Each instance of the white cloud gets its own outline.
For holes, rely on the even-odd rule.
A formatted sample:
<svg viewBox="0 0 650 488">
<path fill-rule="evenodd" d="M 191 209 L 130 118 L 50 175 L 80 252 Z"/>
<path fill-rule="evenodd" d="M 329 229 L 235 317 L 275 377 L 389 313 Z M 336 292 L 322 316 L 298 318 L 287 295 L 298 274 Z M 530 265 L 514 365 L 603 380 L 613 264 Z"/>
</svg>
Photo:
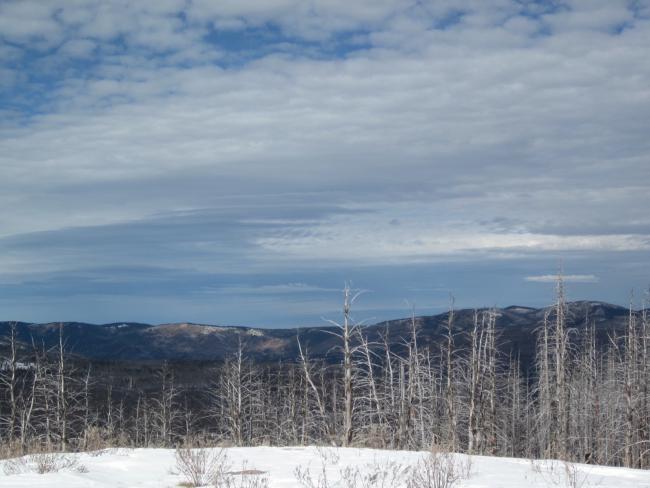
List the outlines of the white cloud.
<svg viewBox="0 0 650 488">
<path fill-rule="evenodd" d="M 213 288 L 213 287 L 203 288 L 202 293 L 221 295 L 221 294 L 234 295 L 276 295 L 326 293 L 334 292 L 341 293 L 342 289 L 336 289 L 302 283 L 287 283 L 285 284 L 261 285 L 236 285 Z"/>
<path fill-rule="evenodd" d="M 562 277 L 563 281 L 571 283 L 597 283 L 601 280 L 598 277 L 592 274 L 588 274 L 584 275 L 575 274 L 573 275 L 563 275 Z M 525 281 L 531 282 L 548 283 L 555 283 L 558 279 L 558 275 L 539 275 L 537 276 L 529 276 L 525 277 Z"/>
<path fill-rule="evenodd" d="M 360 221 L 358 228 L 339 227 L 328 231 L 319 226 L 319 230 L 305 237 L 289 234 L 284 236 L 260 238 L 256 243 L 263 248 L 288 258 L 332 262 L 350 261 L 359 263 L 366 262 L 370 263 L 445 259 L 454 256 L 466 259 L 475 259 L 480 256 L 503 257 L 521 257 L 527 254 L 537 254 L 547 252 L 598 252 L 649 251 L 650 245 L 647 238 L 634 236 L 561 236 L 534 234 L 519 234 L 459 233 L 452 228 L 413 228 L 393 233 L 369 229 Z"/>
<path fill-rule="evenodd" d="M 57 7 L 54 2 L 25 1 L 5 2 L 0 3 L 0 31 L 2 40 L 8 40 L 12 43 L 21 43 L 30 42 L 30 48 L 38 50 L 51 47 L 61 40 L 63 36 L 63 32 L 54 17 Z"/>
<path fill-rule="evenodd" d="M 266 2 L 191 2 L 185 24 L 176 14 L 187 2 L 69 2 L 61 12 L 46 2 L 4 2 L 0 8 L 0 33 L 8 42 L 58 50 L 34 61 L 33 72 L 54 77 L 43 93 L 49 101 L 25 121 L 2 121 L 0 132 L 0 204 L 13 210 L 0 216 L 1 236 L 143 220 L 158 212 L 224 206 L 243 195 L 256 201 L 248 221 L 256 222 L 269 194 L 300 194 L 299 204 L 323 198 L 333 204 L 370 210 L 362 215 L 333 215 L 312 224 L 265 229 L 244 238 L 270 266 L 295 259 L 379 262 L 458 258 L 468 259 L 568 252 L 644 252 L 649 246 L 647 219 L 649 174 L 650 64 L 644 63 L 650 34 L 650 23 L 613 2 L 551 13 L 540 20 L 516 16 L 520 3 L 503 0 L 423 3 L 383 1 L 305 3 L 292 0 Z M 209 43 L 203 37 L 212 24 L 229 28 L 262 27 L 270 22 L 283 30 L 285 47 L 274 51 L 260 41 L 245 58 L 238 50 Z M 352 30 L 370 45 L 342 56 L 322 51 L 337 42 L 337 33 Z M 93 54 L 94 64 L 85 69 L 56 71 L 72 57 Z M 24 67 L 0 71 L 3 84 L 17 86 Z M 238 259 L 246 260 L 239 241 L 222 245 Z M 465 11 L 456 24 L 442 25 L 454 7 Z M 215 244 L 208 242 L 194 266 L 202 266 L 213 257 L 204 249 Z M 17 63 L 16 47 L 0 49 L 0 55 Z M 20 266 L 27 268 L 42 257 L 20 255 Z M 622 21 L 632 25 L 617 36 L 608 31 Z M 543 26 L 550 26 L 550 35 L 535 35 Z M 324 41 L 307 45 L 294 37 Z M 498 220 L 513 225 L 479 224 Z M 122 47 L 109 42 L 121 35 Z"/>
<path fill-rule="evenodd" d="M 91 56 L 96 47 L 96 43 L 92 41 L 85 39 L 75 39 L 68 41 L 59 48 L 60 52 L 65 55 L 77 58 L 86 58 Z"/>
</svg>

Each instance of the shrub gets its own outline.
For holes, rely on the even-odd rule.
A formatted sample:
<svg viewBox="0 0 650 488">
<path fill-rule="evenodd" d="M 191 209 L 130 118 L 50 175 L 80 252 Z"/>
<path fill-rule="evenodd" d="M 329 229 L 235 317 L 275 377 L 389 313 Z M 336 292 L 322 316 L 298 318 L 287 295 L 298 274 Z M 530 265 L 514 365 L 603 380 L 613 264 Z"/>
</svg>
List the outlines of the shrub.
<svg viewBox="0 0 650 488">
<path fill-rule="evenodd" d="M 471 471 L 471 461 L 469 457 L 464 460 L 454 454 L 441 450 L 433 449 L 431 453 L 425 458 L 420 461 L 410 472 L 406 484 L 407 488 L 452 488 L 462 479 L 469 478 Z"/>
<path fill-rule="evenodd" d="M 228 468 L 227 459 L 224 449 L 220 449 L 200 448 L 196 449 L 186 448 L 178 448 L 175 453 L 176 461 L 176 466 L 180 473 L 184 475 L 188 484 L 195 487 L 211 484 L 218 486 L 225 486 Z"/>
<path fill-rule="evenodd" d="M 228 473 L 224 480 L 223 484 L 224 488 L 269 488 L 269 478 L 267 474 L 259 471 L 247 469 L 243 468 L 241 471 Z"/>
<path fill-rule="evenodd" d="M 306 467 L 297 467 L 294 472 L 297 481 L 304 488 L 393 488 L 402 484 L 410 471 L 409 467 L 395 462 L 373 463 L 361 467 L 355 466 L 350 466 L 338 469 L 338 475 L 334 481 L 328 475 L 327 465 L 334 466 L 339 465 L 340 457 L 338 451 L 319 449 L 319 454 L 321 461 L 320 469 L 314 475 Z"/>
<path fill-rule="evenodd" d="M 541 478 L 546 484 L 554 486 L 570 488 L 586 488 L 592 485 L 589 474 L 581 471 L 578 466 L 570 462 L 565 461 L 561 462 L 546 460 L 535 461 L 531 459 L 531 469 L 535 475 Z"/>
<path fill-rule="evenodd" d="M 80 472 L 87 472 L 87 468 L 79 463 L 75 456 L 61 453 L 37 453 L 31 455 L 5 461 L 3 470 L 6 475 L 12 475 L 26 473 L 36 473 L 41 474 L 57 472 L 64 469 L 74 470 Z"/>
</svg>

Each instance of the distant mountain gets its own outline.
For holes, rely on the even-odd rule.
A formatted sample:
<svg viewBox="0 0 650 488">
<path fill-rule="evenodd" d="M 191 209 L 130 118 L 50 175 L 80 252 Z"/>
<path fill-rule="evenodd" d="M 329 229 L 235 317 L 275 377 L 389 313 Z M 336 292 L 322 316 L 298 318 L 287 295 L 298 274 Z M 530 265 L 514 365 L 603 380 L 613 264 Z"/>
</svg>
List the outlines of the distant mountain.
<svg viewBox="0 0 650 488">
<path fill-rule="evenodd" d="M 64 322 L 63 331 L 67 350 L 77 357 L 94 360 L 121 361 L 185 361 L 190 360 L 205 361 L 222 360 L 235 352 L 241 340 L 247 356 L 256 361 L 292 361 L 298 357 L 296 336 L 300 335 L 302 345 L 308 349 L 311 358 L 326 358 L 333 361 L 338 359 L 337 347 L 341 341 L 331 333 L 338 331 L 335 327 L 317 327 L 282 329 L 270 329 L 179 323 L 154 325 L 128 322 L 97 325 L 77 322 Z M 505 354 L 520 358 L 523 364 L 527 364 L 533 356 L 535 341 L 535 330 L 542 324 L 547 308 L 540 309 L 518 306 L 496 309 L 498 317 L 496 322 L 501 350 Z M 606 339 L 608 333 L 625 328 L 628 312 L 627 308 L 600 302 L 581 301 L 568 303 L 568 327 L 584 327 L 585 321 L 594 322 L 601 339 Z M 399 351 L 410 337 L 411 317 L 383 322 L 363 327 L 371 342 L 378 343 L 386 338 L 392 350 Z M 26 349 L 33 343 L 53 347 L 58 344 L 59 323 L 46 323 L 42 324 L 19 322 L 17 326 L 19 340 Z M 431 316 L 419 316 L 415 318 L 419 330 L 421 346 L 434 345 L 445 333 L 448 313 Z M 474 309 L 455 310 L 455 328 L 459 333 L 459 345 L 463 340 L 463 331 L 469 330 L 473 321 Z M 0 322 L 0 337 L 7 337 L 10 327 L 10 322 Z"/>
</svg>

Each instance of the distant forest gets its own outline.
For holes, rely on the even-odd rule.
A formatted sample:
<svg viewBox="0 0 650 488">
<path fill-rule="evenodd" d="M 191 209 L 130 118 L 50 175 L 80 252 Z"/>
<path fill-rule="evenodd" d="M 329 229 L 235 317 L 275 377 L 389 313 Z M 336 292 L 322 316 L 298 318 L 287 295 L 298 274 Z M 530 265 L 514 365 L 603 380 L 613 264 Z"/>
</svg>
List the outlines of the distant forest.
<svg viewBox="0 0 650 488">
<path fill-rule="evenodd" d="M 248 358 L 244 341 L 226 361 L 140 363 L 81 360 L 68 352 L 61 325 L 56 347 L 18 340 L 15 323 L 9 331 L 0 361 L 0 438 L 4 457 L 43 450 L 92 450 L 107 447 L 172 447 L 186 444 L 221 445 L 332 445 L 403 449 L 430 449 L 433 445 L 456 452 L 528 458 L 548 458 L 650 469 L 650 318 L 645 305 L 637 312 L 631 306 L 625 330 L 610 332 L 604 341 L 598 339 L 594 323 L 587 315 L 581 327 L 568 327 L 564 282 L 558 277 L 556 298 L 535 334 L 534 364 L 525 365 L 502 349 L 495 310 L 475 311 L 471 328 L 457 329 L 452 306 L 440 340 L 425 346 L 419 340 L 419 328 L 414 316 L 408 335 L 401 344 L 369 337 L 351 317 L 356 295 L 349 287 L 344 290 L 342 322 L 335 324 L 336 362 L 312 357 L 297 335 L 298 360 L 264 363 Z"/>
</svg>

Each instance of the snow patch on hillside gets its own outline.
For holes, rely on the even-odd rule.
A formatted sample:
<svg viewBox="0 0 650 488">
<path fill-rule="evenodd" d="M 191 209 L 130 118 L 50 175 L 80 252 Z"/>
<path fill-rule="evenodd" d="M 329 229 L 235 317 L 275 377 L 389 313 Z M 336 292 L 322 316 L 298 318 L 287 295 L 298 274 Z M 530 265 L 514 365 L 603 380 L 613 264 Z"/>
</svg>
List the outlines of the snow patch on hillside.
<svg viewBox="0 0 650 488">
<path fill-rule="evenodd" d="M 175 451 L 167 449 L 111 449 L 94 453 L 73 454 L 76 462 L 56 473 L 38 474 L 32 473 L 10 474 L 4 473 L 11 460 L 0 462 L 0 487 L 25 488 L 85 488 L 132 487 L 153 488 L 176 487 L 185 480 L 176 467 Z M 346 467 L 359 467 L 361 471 L 368 472 L 391 463 L 414 465 L 428 454 L 421 452 L 391 451 L 367 449 L 347 449 L 304 447 L 256 447 L 252 448 L 230 448 L 226 450 L 232 471 L 244 469 L 263 471 L 269 480 L 269 488 L 301 488 L 294 475 L 297 467 L 309 468 L 316 477 L 324 463 L 330 482 L 329 487 L 344 487 L 336 482 Z M 458 483 L 457 488 L 521 488 L 563 487 L 570 486 L 564 479 L 566 468 L 563 463 L 548 461 L 533 462 L 523 459 L 500 458 L 473 456 L 471 460 L 471 472 L 469 478 Z M 572 464 L 583 488 L 650 488 L 650 472 L 621 468 Z"/>
</svg>

